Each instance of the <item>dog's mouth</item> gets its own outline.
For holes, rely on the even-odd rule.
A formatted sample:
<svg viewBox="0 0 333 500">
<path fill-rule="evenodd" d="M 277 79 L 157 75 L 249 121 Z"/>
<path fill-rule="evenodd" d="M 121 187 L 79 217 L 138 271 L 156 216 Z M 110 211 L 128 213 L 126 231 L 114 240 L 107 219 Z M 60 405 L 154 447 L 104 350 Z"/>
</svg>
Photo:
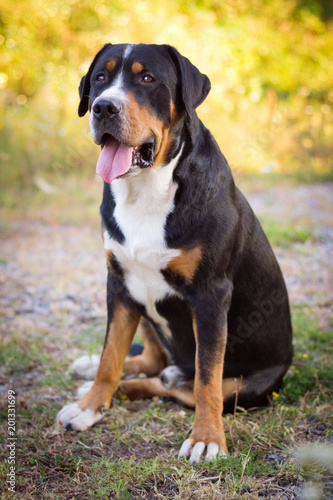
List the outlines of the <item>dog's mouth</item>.
<svg viewBox="0 0 333 500">
<path fill-rule="evenodd" d="M 104 134 L 101 142 L 102 148 L 97 164 L 96 171 L 102 177 L 105 182 L 110 183 L 115 179 L 128 173 L 130 169 L 151 167 L 154 162 L 155 142 L 152 140 L 135 147 L 125 145 L 119 141 L 113 136 L 109 134 Z"/>
</svg>

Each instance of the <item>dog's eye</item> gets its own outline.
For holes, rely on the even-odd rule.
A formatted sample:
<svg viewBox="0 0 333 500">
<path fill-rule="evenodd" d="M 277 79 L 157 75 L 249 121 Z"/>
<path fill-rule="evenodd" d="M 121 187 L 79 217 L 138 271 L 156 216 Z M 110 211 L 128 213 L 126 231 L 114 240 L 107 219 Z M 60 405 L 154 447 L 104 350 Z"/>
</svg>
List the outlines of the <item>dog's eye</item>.
<svg viewBox="0 0 333 500">
<path fill-rule="evenodd" d="M 100 82 L 104 82 L 105 80 L 105 75 L 101 73 L 99 74 L 97 74 L 96 79 L 96 80 Z"/>
<path fill-rule="evenodd" d="M 141 81 L 144 83 L 150 83 L 154 81 L 154 79 L 151 75 L 147 74 L 145 75 L 144 75 Z"/>
</svg>

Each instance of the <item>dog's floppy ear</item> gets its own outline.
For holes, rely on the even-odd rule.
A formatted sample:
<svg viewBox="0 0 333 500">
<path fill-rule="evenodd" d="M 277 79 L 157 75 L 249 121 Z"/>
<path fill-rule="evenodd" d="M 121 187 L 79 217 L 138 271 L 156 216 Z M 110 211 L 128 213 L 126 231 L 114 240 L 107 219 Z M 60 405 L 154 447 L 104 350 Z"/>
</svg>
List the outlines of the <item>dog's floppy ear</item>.
<svg viewBox="0 0 333 500">
<path fill-rule="evenodd" d="M 81 80 L 79 87 L 79 91 L 80 101 L 78 109 L 78 113 L 80 117 L 84 116 L 87 112 L 89 107 L 90 81 L 91 74 L 99 58 L 104 51 L 112 45 L 109 43 L 104 45 L 102 49 L 97 53 L 92 62 L 87 73 Z"/>
<path fill-rule="evenodd" d="M 211 88 L 211 84 L 209 78 L 200 72 L 197 67 L 192 64 L 187 58 L 183 56 L 172 46 L 167 46 L 169 52 L 175 64 L 180 78 L 181 90 L 181 97 L 187 116 L 186 120 L 191 136 L 190 121 L 196 108 L 202 103 L 207 96 Z"/>
</svg>

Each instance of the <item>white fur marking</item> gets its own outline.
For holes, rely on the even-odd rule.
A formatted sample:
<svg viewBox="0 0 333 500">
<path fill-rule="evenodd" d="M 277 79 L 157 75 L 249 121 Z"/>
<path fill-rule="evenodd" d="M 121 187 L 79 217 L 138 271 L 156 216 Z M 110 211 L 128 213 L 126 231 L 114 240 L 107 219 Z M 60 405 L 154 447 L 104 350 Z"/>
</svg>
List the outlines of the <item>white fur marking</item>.
<svg viewBox="0 0 333 500">
<path fill-rule="evenodd" d="M 219 446 L 215 443 L 209 443 L 207 449 L 205 460 L 205 461 L 209 461 L 215 459 L 219 452 Z"/>
<path fill-rule="evenodd" d="M 182 457 L 188 458 L 190 457 L 192 446 L 192 440 L 190 439 L 186 439 L 182 445 L 180 450 L 179 453 L 179 458 L 184 458 Z"/>
<path fill-rule="evenodd" d="M 87 381 L 77 389 L 76 397 L 79 399 L 80 399 L 86 395 L 89 391 L 93 385 L 94 382 L 92 381 Z"/>
<path fill-rule="evenodd" d="M 82 356 L 78 358 L 72 363 L 71 368 L 74 374 L 80 377 L 85 379 L 90 380 L 95 378 L 100 361 L 100 355 L 94 354 L 90 356 L 86 355 Z"/>
<path fill-rule="evenodd" d="M 185 382 L 186 378 L 185 379 L 184 372 L 176 365 L 170 365 L 163 369 L 159 376 L 160 376 L 161 379 L 164 386 L 165 387 L 169 389 L 173 387 L 176 387 L 180 385 Z"/>
<path fill-rule="evenodd" d="M 206 447 L 204 442 L 198 442 L 194 445 L 190 458 L 190 462 L 192 465 L 196 465 L 200 460 L 203 453 L 204 453 L 205 447 Z"/>
<path fill-rule="evenodd" d="M 128 45 L 125 50 L 123 56 L 123 60 L 127 59 L 129 55 L 132 50 L 133 46 L 133 44 L 128 44 Z"/>
<path fill-rule="evenodd" d="M 179 458 L 184 458 L 182 457 L 190 458 L 190 462 L 193 466 L 198 463 L 203 455 L 206 448 L 205 442 L 198 442 L 193 445 L 193 441 L 190 437 L 184 441 L 184 442 L 179 452 Z M 212 442 L 207 445 L 207 449 L 205 458 L 205 462 L 216 459 L 220 457 L 226 458 L 226 454 L 222 447 L 217 444 Z"/>
<path fill-rule="evenodd" d="M 63 407 L 58 414 L 56 419 L 58 424 L 64 428 L 70 423 L 73 430 L 82 431 L 92 426 L 96 423 L 102 419 L 103 415 L 100 413 L 95 413 L 92 409 L 81 410 L 76 402 Z"/>
<path fill-rule="evenodd" d="M 122 245 L 111 239 L 106 231 L 104 235 L 104 245 L 106 250 L 111 250 L 126 273 L 126 284 L 131 295 L 138 302 L 144 305 L 150 318 L 158 324 L 167 338 L 171 336 L 166 320 L 158 314 L 155 306 L 156 302 L 176 293 L 164 279 L 160 271 L 166 268 L 171 259 L 179 255 L 179 250 L 167 248 L 165 241 L 164 226 L 168 215 L 173 209 L 177 184 L 173 182 L 173 172 L 180 157 L 181 151 L 168 165 L 144 169 L 134 178 L 130 177 L 113 181 L 111 185 L 111 190 L 116 202 L 114 216 L 125 238 Z"/>
<path fill-rule="evenodd" d="M 81 411 L 77 403 L 73 403 L 63 407 L 58 413 L 56 419 L 57 423 L 62 426 L 65 426 L 71 419 L 76 417 Z"/>
<path fill-rule="evenodd" d="M 219 445 L 215 443 L 209 443 L 207 449 L 205 460 L 207 462 L 211 460 L 215 460 L 220 454 L 220 452 Z M 223 452 L 224 454 L 225 456 L 225 452 Z"/>
<path fill-rule="evenodd" d="M 96 99 L 93 103 L 97 103 L 100 99 L 118 99 L 122 104 L 126 101 L 127 94 L 124 89 L 123 78 L 123 70 L 121 69 L 116 78 L 112 83 L 110 87 L 106 88 Z"/>
</svg>

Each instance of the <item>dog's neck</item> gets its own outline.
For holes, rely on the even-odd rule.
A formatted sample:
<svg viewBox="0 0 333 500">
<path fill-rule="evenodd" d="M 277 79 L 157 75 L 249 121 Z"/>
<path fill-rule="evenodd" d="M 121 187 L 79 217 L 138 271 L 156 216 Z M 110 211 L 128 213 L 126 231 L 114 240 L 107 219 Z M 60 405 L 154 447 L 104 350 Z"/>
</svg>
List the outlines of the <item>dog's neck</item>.
<svg viewBox="0 0 333 500">
<path fill-rule="evenodd" d="M 139 171 L 137 175 L 117 179 L 110 185 L 112 194 L 116 203 L 116 210 L 121 207 L 129 209 L 137 208 L 139 212 L 143 211 L 148 215 L 164 212 L 167 214 L 173 207 L 175 193 L 177 189 L 177 185 L 174 181 L 173 174 L 182 152 L 182 147 L 176 157 L 171 160 L 168 164 L 155 167 L 150 167 Z"/>
</svg>

